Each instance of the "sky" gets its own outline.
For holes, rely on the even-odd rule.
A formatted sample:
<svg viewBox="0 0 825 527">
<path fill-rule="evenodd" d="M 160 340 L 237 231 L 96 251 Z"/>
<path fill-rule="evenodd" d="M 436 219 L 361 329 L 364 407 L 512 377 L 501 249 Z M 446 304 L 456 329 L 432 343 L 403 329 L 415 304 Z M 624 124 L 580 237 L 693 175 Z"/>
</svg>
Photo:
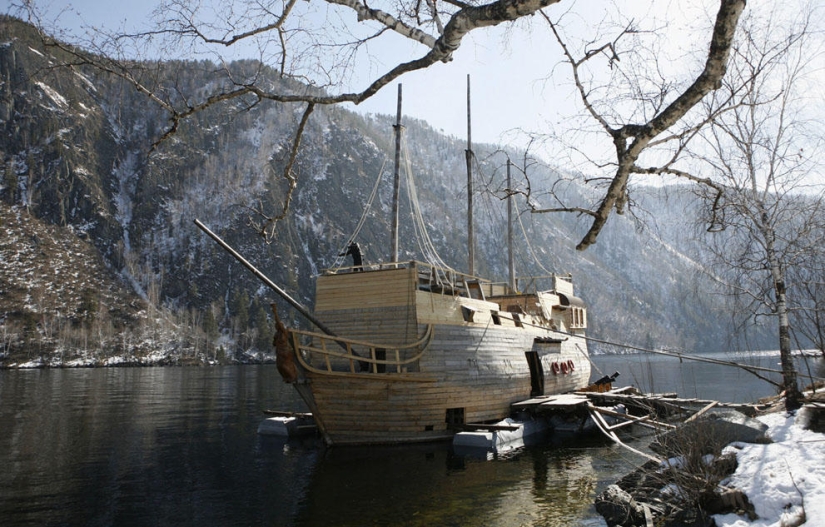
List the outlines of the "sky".
<svg viewBox="0 0 825 527">
<path fill-rule="evenodd" d="M 537 43 L 537 36 L 521 35 L 515 50 L 512 43 L 504 44 L 509 49 L 501 50 L 502 29 L 487 31 L 482 40 L 472 34 L 459 49 L 451 63 L 435 65 L 427 70 L 406 75 L 400 81 L 403 85 L 403 114 L 427 121 L 436 129 L 461 138 L 466 137 L 467 128 L 466 109 L 466 92 L 467 74 L 471 77 L 473 116 L 473 139 L 480 142 L 497 143 L 507 138 L 511 129 L 539 130 L 544 119 L 553 117 L 545 108 L 548 95 L 543 89 L 543 84 L 530 72 L 547 71 L 547 63 L 551 56 L 545 50 L 551 47 L 546 35 Z M 116 10 L 108 0 L 42 0 L 37 4 L 52 18 L 59 14 L 58 26 L 78 31 L 83 26 L 113 29 L 121 28 L 136 29 L 148 21 L 157 2 L 119 2 Z M 397 81 L 385 87 L 377 94 L 357 107 L 351 103 L 344 106 L 360 112 L 396 114 Z M 531 46 L 535 51 L 520 53 L 522 46 Z M 385 69 L 378 64 L 373 67 L 372 73 Z M 508 103 L 503 105 L 501 98 L 506 95 Z M 559 55 L 552 55 L 555 62 Z"/>
<path fill-rule="evenodd" d="M 403 114 L 428 121 L 436 130 L 464 139 L 467 133 L 466 98 L 467 75 L 471 77 L 473 142 L 517 144 L 525 138 L 517 130 L 534 132 L 545 130 L 548 122 L 560 122 L 578 104 L 566 75 L 559 75 L 561 54 L 543 22 L 534 16 L 531 26 L 522 22 L 517 31 L 508 31 L 508 24 L 473 32 L 467 37 L 448 64 L 439 63 L 425 70 L 405 75 L 399 80 L 403 85 Z M 59 14 L 58 26 L 76 31 L 85 26 L 132 30 L 146 25 L 157 2 L 118 2 L 115 9 L 109 0 L 37 0 L 37 4 L 50 21 Z M 344 106 L 360 112 L 396 114 L 397 83 L 393 82 L 356 108 L 352 103 Z M 390 68 L 389 60 L 383 63 L 379 52 L 369 73 L 374 75 Z M 423 47 L 419 46 L 409 55 L 410 59 L 424 54 Z M 548 80 L 555 66 L 560 85 Z M 398 46 L 410 46 L 403 37 L 397 37 Z M 356 82 L 354 87 L 364 89 L 366 82 Z M 662 6 L 672 5 L 672 0 L 657 3 Z M 8 5 L 19 0 L 0 0 Z"/>
<path fill-rule="evenodd" d="M 467 35 L 450 63 L 437 63 L 426 69 L 406 74 L 357 107 L 351 103 L 342 106 L 364 113 L 395 114 L 398 81 L 403 84 L 403 115 L 424 120 L 437 130 L 460 139 L 467 137 L 467 75 L 471 78 L 473 142 L 525 147 L 529 138 L 525 132 L 558 135 L 531 153 L 547 162 L 598 176 L 607 163 L 615 161 L 615 148 L 608 134 L 599 132 L 594 120 L 586 115 L 572 83 L 569 66 L 563 63 L 561 52 L 543 20 L 538 15 L 515 23 L 476 30 Z M 615 0 L 594 5 L 589 2 L 563 2 L 546 10 L 554 18 L 564 13 L 568 39 L 585 39 L 602 29 L 606 35 L 611 22 L 620 18 L 633 21 L 651 32 L 638 31 L 658 62 L 656 72 L 650 65 L 651 52 L 638 60 L 647 70 L 635 67 L 633 53 L 649 51 L 621 48 L 621 71 L 685 82 L 698 73 L 709 42 L 712 23 L 720 0 Z M 89 26 L 129 32 L 150 26 L 152 12 L 160 1 L 118 2 L 115 9 L 109 0 L 34 0 L 47 22 L 76 33 Z M 398 63 L 421 57 L 425 48 L 389 31 L 371 46 L 370 61 L 358 61 L 353 82 L 344 91 L 361 91 L 375 78 Z M 355 19 L 355 14 L 347 8 L 320 3 L 311 4 L 318 7 L 312 22 L 322 21 L 325 32 Z M 615 112 L 615 124 L 641 117 L 622 108 Z M 813 99 L 820 103 L 825 82 L 816 84 Z M 0 0 L 0 10 L 5 11 L 22 0 Z M 199 0 L 203 6 L 228 4 L 217 0 Z M 609 75 L 614 72 L 604 65 L 595 75 Z M 611 92 L 604 97 L 614 105 L 615 95 Z M 602 112 L 611 112 L 618 106 L 607 106 Z"/>
</svg>

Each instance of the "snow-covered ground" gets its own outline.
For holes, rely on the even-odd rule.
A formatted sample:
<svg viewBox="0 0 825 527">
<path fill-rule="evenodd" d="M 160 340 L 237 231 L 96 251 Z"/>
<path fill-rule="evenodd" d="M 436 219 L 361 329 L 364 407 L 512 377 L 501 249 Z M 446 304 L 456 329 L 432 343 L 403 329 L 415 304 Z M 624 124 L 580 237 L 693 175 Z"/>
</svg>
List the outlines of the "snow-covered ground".
<svg viewBox="0 0 825 527">
<path fill-rule="evenodd" d="M 807 430 L 803 428 L 808 418 L 808 411 L 803 409 L 795 416 L 789 416 L 784 413 L 770 414 L 757 418 L 769 426 L 768 434 L 774 443 L 766 444 L 732 444 L 725 450 L 737 452 L 738 468 L 728 481 L 724 482 L 728 486 L 742 490 L 753 504 L 758 518 L 751 522 L 747 518 L 733 514 L 715 516 L 716 523 L 721 527 L 791 527 L 803 524 L 807 527 L 825 526 L 825 435 Z"/>
</svg>

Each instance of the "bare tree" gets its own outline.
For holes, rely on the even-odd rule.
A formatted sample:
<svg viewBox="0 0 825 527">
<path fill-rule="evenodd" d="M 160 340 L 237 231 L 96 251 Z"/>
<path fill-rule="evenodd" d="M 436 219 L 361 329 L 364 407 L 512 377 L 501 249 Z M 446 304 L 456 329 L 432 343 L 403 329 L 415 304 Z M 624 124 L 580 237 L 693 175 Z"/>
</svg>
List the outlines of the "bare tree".
<svg viewBox="0 0 825 527">
<path fill-rule="evenodd" d="M 728 111 L 714 116 L 710 125 L 690 147 L 695 171 L 714 183 L 713 191 L 707 195 L 706 223 L 710 232 L 709 241 L 717 271 L 740 303 L 744 315 L 752 319 L 771 316 L 776 322 L 787 410 L 798 408 L 801 399 L 792 355 L 790 313 L 794 304 L 788 296 L 799 288 L 788 281 L 799 276 L 821 245 L 820 231 L 814 228 L 822 216 L 825 199 L 822 189 L 810 183 L 821 152 L 817 119 L 812 115 L 805 91 L 813 63 L 821 55 L 814 39 L 812 10 L 805 11 L 792 21 L 784 22 L 774 9 L 761 17 L 752 12 L 742 23 L 728 74 L 718 95 L 732 101 Z M 713 102 L 708 102 L 708 114 L 714 114 Z"/>
<path fill-rule="evenodd" d="M 825 248 L 820 245 L 810 252 L 805 258 L 803 264 L 790 269 L 791 281 L 790 287 L 793 303 L 791 307 L 791 321 L 794 335 L 799 348 L 811 346 L 825 358 Z M 820 240 L 825 239 L 825 212 L 812 221 L 811 229 L 815 232 L 812 236 Z"/>
<path fill-rule="evenodd" d="M 94 54 L 80 53 L 76 48 L 61 46 L 74 56 L 75 64 L 88 63 L 125 78 L 168 112 L 169 125 L 160 140 L 174 133 L 182 121 L 211 106 L 237 99 L 250 106 L 266 101 L 304 105 L 303 118 L 296 128 L 284 174 L 288 190 L 279 214 L 262 213 L 261 232 L 271 234 L 274 223 L 286 214 L 296 179 L 293 168 L 307 120 L 316 106 L 349 102 L 358 104 L 405 74 L 449 61 L 470 33 L 504 23 L 512 24 L 540 13 L 559 40 L 586 109 L 612 139 L 616 156 L 599 204 L 592 208 L 562 208 L 589 214 L 593 224 L 577 248 L 584 249 L 594 242 L 612 212 L 624 212 L 630 175 L 652 171 L 636 165 L 644 151 L 663 142 L 678 144 L 703 123 L 693 122 L 669 133 L 699 102 L 720 85 L 726 69 L 735 30 L 746 0 L 721 0 L 707 40 L 704 65 L 681 76 L 691 78 L 681 86 L 665 79 L 663 84 L 670 87 L 653 100 L 643 102 L 644 112 L 632 111 L 622 123 L 599 112 L 583 77 L 585 68 L 604 56 L 616 71 L 640 72 L 648 67 L 630 52 L 624 53 L 619 43 L 638 32 L 632 22 L 616 34 L 604 36 L 597 27 L 583 28 L 594 33 L 578 59 L 562 37 L 562 13 L 580 2 L 573 0 L 408 0 L 392 1 L 340 0 L 239 0 L 217 3 L 211 7 L 195 0 L 164 0 L 156 12 L 157 28 L 143 33 L 110 35 L 109 40 L 85 43 Z M 154 50 L 189 50 L 190 57 L 240 47 L 257 50 L 261 65 L 273 66 L 283 78 L 298 80 L 301 84 L 267 82 L 260 70 L 239 76 L 222 67 L 222 81 L 190 93 L 157 81 L 157 77 L 146 73 L 149 62 L 138 63 L 124 58 L 150 45 Z M 359 89 L 347 90 L 348 81 L 380 59 L 389 65 L 371 76 Z M 38 16 L 32 0 L 22 0 L 31 20 Z M 627 100 L 634 98 L 637 88 L 630 83 L 624 85 Z M 408 46 L 398 46 L 399 38 L 406 41 Z"/>
<path fill-rule="evenodd" d="M 583 137 L 577 136 L 571 141 L 561 137 L 552 138 L 562 143 L 567 151 L 582 155 L 587 165 L 581 172 L 581 180 L 599 189 L 593 202 L 570 205 L 561 195 L 550 192 L 555 206 L 544 208 L 533 207 L 533 213 L 569 212 L 592 218 L 592 223 L 576 249 L 582 250 L 594 244 L 612 212 L 623 214 L 630 202 L 629 185 L 632 176 L 662 175 L 667 174 L 713 186 L 713 182 L 677 167 L 688 143 L 719 113 L 726 109 L 730 101 L 719 97 L 712 98 L 714 111 L 708 115 L 694 111 L 699 103 L 720 87 L 726 72 L 730 51 L 738 21 L 745 6 L 744 2 L 721 2 L 713 26 L 713 33 L 697 75 L 668 77 L 661 49 L 647 42 L 650 36 L 662 32 L 661 28 L 642 28 L 638 20 L 628 19 L 611 38 L 592 40 L 577 38 L 578 45 L 571 45 L 571 36 L 564 31 L 564 17 L 554 20 L 543 12 L 547 23 L 562 49 L 580 100 L 595 129 Z M 612 155 L 607 158 L 595 156 L 583 146 L 599 140 L 593 133 L 609 141 Z M 600 65 L 609 72 L 606 76 L 593 73 Z"/>
</svg>

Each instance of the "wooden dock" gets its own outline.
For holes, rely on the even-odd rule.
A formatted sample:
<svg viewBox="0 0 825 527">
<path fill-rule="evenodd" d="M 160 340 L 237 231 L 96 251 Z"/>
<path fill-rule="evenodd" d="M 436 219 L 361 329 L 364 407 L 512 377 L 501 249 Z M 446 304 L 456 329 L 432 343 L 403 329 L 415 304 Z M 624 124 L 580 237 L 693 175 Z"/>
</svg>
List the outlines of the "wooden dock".
<svg viewBox="0 0 825 527">
<path fill-rule="evenodd" d="M 661 461 L 659 458 L 647 452 L 640 451 L 622 442 L 615 431 L 626 426 L 637 425 L 661 431 L 675 430 L 680 425 L 698 419 L 714 408 L 733 409 L 749 417 L 756 415 L 766 407 L 758 404 L 733 403 L 694 398 L 680 398 L 675 393 L 655 394 L 642 394 L 632 386 L 603 391 L 585 391 L 556 395 L 534 397 L 512 404 L 513 413 L 528 412 L 537 417 L 546 417 L 550 415 L 572 416 L 583 421 L 580 429 L 584 429 L 584 420 L 590 419 L 599 431 L 618 445 L 650 460 Z M 625 408 L 620 411 L 615 410 L 620 404 Z M 675 421 L 677 425 L 664 420 Z"/>
<path fill-rule="evenodd" d="M 510 406 L 514 410 L 523 410 L 542 411 L 555 410 L 572 409 L 586 405 L 589 400 L 586 396 L 574 393 L 563 394 L 548 396 L 541 396 L 514 403 Z"/>
<path fill-rule="evenodd" d="M 734 409 L 750 417 L 760 412 L 765 407 L 755 404 L 730 403 L 696 398 L 681 398 L 674 394 L 643 394 L 633 387 L 628 386 L 599 392 L 586 391 L 534 397 L 516 402 L 511 405 L 513 417 L 498 423 L 483 422 L 456 424 L 453 429 L 460 435 L 470 437 L 472 445 L 482 444 L 486 447 L 508 441 L 510 437 L 522 441 L 528 434 L 534 434 L 536 423 L 544 423 L 543 427 L 551 429 L 560 425 L 580 432 L 588 428 L 595 428 L 618 445 L 650 460 L 662 461 L 652 454 L 638 450 L 624 443 L 615 432 L 619 429 L 635 425 L 663 432 L 675 429 L 680 425 L 698 419 L 714 408 Z M 311 414 L 295 412 L 280 412 L 265 410 L 268 417 L 265 427 L 259 428 L 259 432 L 287 436 L 302 435 L 316 430 Z M 810 403 L 819 410 L 825 409 L 825 402 Z M 526 419 L 514 417 L 525 413 L 532 417 Z M 665 420 L 675 418 L 676 425 Z M 534 428 L 525 429 L 527 423 Z"/>
<path fill-rule="evenodd" d="M 626 404 L 628 400 L 638 403 L 646 398 L 641 395 L 632 395 L 631 392 L 638 393 L 633 387 L 624 387 L 601 392 L 579 392 L 557 395 L 535 397 L 514 403 L 511 407 L 514 412 L 527 411 L 537 416 L 546 416 L 550 414 L 559 414 L 574 415 L 581 420 L 580 430 L 584 428 L 586 419 L 590 419 L 600 432 L 619 445 L 639 455 L 651 460 L 660 461 L 657 457 L 629 446 L 621 441 L 614 430 L 635 424 L 659 430 L 670 430 L 676 426 L 656 420 L 657 414 L 653 408 L 648 408 L 644 415 L 633 415 L 626 412 L 622 413 L 604 405 Z M 601 407 L 595 403 L 602 403 Z"/>
<path fill-rule="evenodd" d="M 581 393 L 594 402 L 605 404 L 616 404 L 620 403 L 645 410 L 654 410 L 658 412 L 667 414 L 678 413 L 692 415 L 705 408 L 709 409 L 713 407 L 734 409 L 750 417 L 757 415 L 764 407 L 751 403 L 733 403 L 694 398 L 680 398 L 674 394 L 654 394 L 626 393 L 629 389 L 624 392 L 609 391 L 602 393 L 591 392 Z"/>
</svg>

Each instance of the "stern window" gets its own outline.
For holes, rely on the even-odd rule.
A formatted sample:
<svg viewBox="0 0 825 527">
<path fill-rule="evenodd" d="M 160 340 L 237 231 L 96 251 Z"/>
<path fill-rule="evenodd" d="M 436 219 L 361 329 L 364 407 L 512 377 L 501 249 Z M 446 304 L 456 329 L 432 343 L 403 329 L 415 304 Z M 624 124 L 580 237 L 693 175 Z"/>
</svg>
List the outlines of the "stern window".
<svg viewBox="0 0 825 527">
<path fill-rule="evenodd" d="M 586 316 L 586 309 L 579 307 L 574 306 L 570 308 L 570 325 L 571 329 L 583 329 L 587 327 Z"/>
</svg>

